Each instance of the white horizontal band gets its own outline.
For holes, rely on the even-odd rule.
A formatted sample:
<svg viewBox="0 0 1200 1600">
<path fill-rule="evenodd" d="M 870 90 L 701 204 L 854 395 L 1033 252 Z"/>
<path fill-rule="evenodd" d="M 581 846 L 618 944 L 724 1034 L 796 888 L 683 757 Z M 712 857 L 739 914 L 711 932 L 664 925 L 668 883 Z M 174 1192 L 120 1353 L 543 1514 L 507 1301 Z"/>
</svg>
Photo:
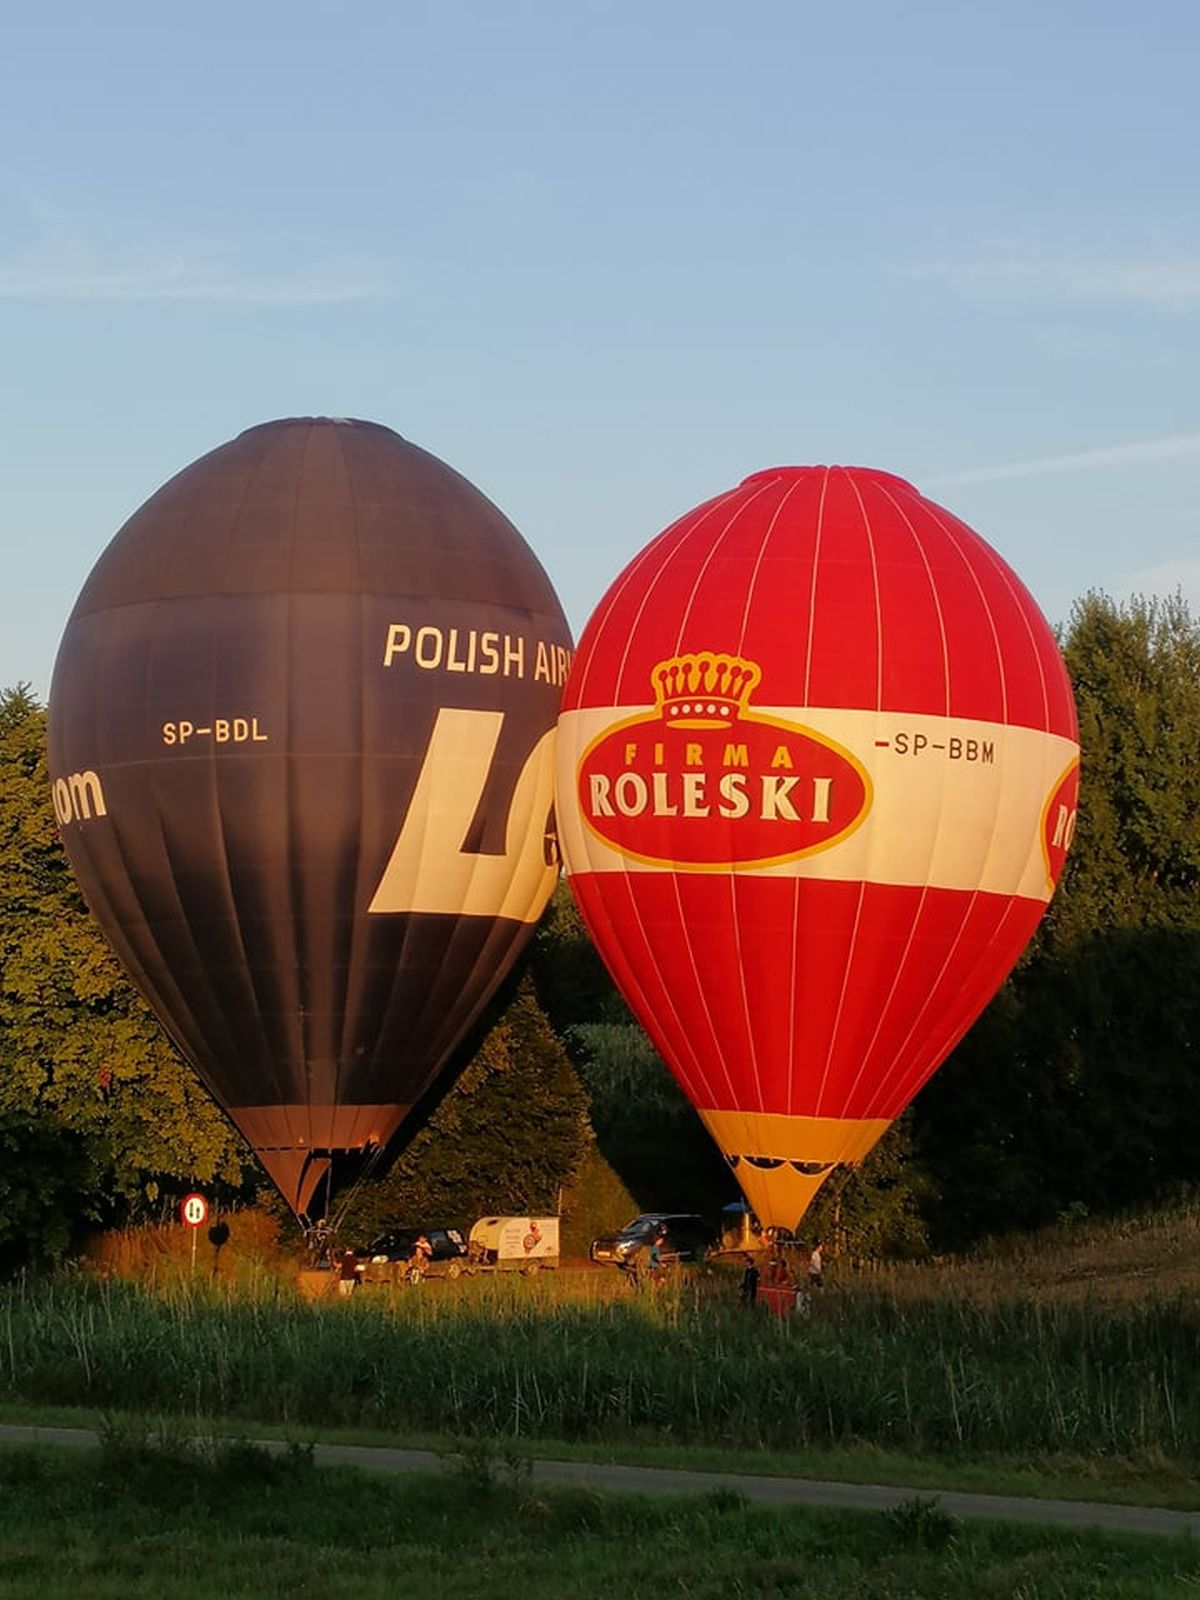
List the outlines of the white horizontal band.
<svg viewBox="0 0 1200 1600">
<path fill-rule="evenodd" d="M 830 708 L 761 706 L 756 703 L 751 714 L 801 725 L 843 746 L 864 766 L 873 786 L 873 800 L 861 827 L 829 847 L 775 865 L 737 868 L 739 875 L 857 881 L 992 892 L 1048 901 L 1052 892 L 1042 837 L 1045 809 L 1059 780 L 1078 756 L 1078 746 L 1068 738 L 1025 727 L 938 716 Z M 653 872 L 664 867 L 632 860 L 582 824 L 574 779 L 583 751 L 609 727 L 655 710 L 651 705 L 580 709 L 562 714 L 558 729 L 556 814 L 567 872 Z"/>
</svg>

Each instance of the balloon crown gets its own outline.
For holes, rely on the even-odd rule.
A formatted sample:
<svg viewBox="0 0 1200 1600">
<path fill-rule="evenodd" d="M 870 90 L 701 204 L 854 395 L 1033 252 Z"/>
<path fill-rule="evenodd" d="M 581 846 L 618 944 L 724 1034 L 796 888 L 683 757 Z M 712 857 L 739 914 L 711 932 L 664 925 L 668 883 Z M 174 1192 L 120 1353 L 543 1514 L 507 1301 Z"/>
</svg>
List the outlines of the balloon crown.
<svg viewBox="0 0 1200 1600">
<path fill-rule="evenodd" d="M 709 652 L 699 652 L 670 657 L 656 664 L 650 674 L 658 708 L 669 726 L 692 728 L 728 726 L 742 713 L 763 674 L 758 663 L 739 656 Z"/>
</svg>

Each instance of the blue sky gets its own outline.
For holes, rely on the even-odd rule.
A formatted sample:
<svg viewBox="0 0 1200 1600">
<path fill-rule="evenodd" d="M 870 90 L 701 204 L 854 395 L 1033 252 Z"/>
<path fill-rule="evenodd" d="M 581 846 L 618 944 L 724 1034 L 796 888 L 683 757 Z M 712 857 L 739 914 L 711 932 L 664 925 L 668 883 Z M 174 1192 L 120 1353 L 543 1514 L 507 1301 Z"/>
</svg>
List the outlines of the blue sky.
<svg viewBox="0 0 1200 1600">
<path fill-rule="evenodd" d="M 1200 602 L 1200 140 L 1200 11 L 1186 3 L 841 4 L 554 0 L 243 0 L 186 8 L 158 0 L 51 1 L 5 12 L 0 69 L 0 517 L 5 559 L 0 605 L 0 685 L 27 679 L 45 694 L 59 634 L 88 568 L 127 515 L 173 472 L 248 425 L 283 415 L 363 416 L 389 425 L 463 471 L 513 518 L 548 568 L 576 631 L 622 564 L 673 517 L 756 469 L 783 462 L 852 461 L 897 471 L 966 518 L 1015 565 L 1054 622 L 1087 590 L 1185 592 Z"/>
</svg>

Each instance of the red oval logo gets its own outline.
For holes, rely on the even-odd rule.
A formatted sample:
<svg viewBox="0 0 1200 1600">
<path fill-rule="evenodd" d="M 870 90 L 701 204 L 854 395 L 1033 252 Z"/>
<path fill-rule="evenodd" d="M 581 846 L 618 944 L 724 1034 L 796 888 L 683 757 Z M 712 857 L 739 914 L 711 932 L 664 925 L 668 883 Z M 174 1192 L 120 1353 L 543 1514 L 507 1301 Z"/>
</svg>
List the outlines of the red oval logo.
<svg viewBox="0 0 1200 1600">
<path fill-rule="evenodd" d="M 576 769 L 580 813 L 593 834 L 631 859 L 689 871 L 773 865 L 824 849 L 849 835 L 863 821 L 871 802 L 871 782 L 863 765 L 847 750 L 809 727 L 753 711 L 748 702 L 762 675 L 757 663 L 726 655 L 706 653 L 667 659 L 651 672 L 656 709 L 618 723 L 591 742 Z"/>
</svg>

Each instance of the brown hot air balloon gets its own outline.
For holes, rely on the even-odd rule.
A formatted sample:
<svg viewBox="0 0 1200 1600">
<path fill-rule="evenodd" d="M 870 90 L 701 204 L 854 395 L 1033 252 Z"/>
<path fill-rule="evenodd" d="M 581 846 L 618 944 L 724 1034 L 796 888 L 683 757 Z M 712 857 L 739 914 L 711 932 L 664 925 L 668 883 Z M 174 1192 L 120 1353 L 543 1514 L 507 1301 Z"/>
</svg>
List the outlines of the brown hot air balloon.
<svg viewBox="0 0 1200 1600">
<path fill-rule="evenodd" d="M 90 906 L 137 986 L 298 1213 L 304 1213 L 332 1152 L 385 1143 L 444 1064 L 514 962 L 547 900 L 557 872 L 551 821 L 554 722 L 570 655 L 570 634 L 547 576 L 521 536 L 492 503 L 445 464 L 378 424 L 300 418 L 253 427 L 176 475 L 128 520 L 96 564 L 71 615 L 58 653 L 50 699 L 50 774 L 63 843 Z"/>
</svg>

